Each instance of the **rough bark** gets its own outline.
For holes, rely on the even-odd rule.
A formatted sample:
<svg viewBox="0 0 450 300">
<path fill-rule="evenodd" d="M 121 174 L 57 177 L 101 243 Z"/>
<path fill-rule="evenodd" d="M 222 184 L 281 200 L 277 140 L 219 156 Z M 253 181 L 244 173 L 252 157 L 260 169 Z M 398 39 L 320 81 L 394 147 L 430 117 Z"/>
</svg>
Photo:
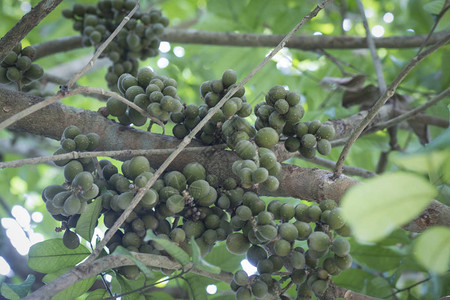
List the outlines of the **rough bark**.
<svg viewBox="0 0 450 300">
<path fill-rule="evenodd" d="M 280 35 L 251 34 L 241 33 L 217 32 L 196 30 L 166 29 L 160 40 L 174 43 L 214 45 L 227 46 L 254 47 L 274 47 L 281 41 L 284 36 Z M 346 36 L 326 36 L 296 35 L 287 43 L 286 47 L 294 49 L 307 50 L 332 49 L 356 49 L 367 48 L 367 41 L 364 37 Z M 81 36 L 71 36 L 45 42 L 35 45 L 37 52 L 36 57 L 39 58 L 61 52 L 68 51 L 83 47 Z M 427 35 L 419 35 L 415 36 L 398 36 L 379 38 L 374 38 L 376 48 L 392 48 L 396 49 L 409 48 L 413 48 L 421 46 L 426 39 Z M 450 35 L 450 31 L 442 31 L 434 34 L 426 41 L 426 45 L 431 45 L 441 39 Z"/>
</svg>

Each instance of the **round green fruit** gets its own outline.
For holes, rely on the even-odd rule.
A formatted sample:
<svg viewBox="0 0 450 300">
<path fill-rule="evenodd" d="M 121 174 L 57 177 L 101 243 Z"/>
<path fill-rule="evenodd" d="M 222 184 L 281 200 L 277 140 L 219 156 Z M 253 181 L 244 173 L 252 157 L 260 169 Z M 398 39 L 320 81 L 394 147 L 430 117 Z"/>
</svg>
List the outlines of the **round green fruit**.
<svg viewBox="0 0 450 300">
<path fill-rule="evenodd" d="M 245 253 L 246 253 L 250 246 L 250 243 L 246 237 L 241 233 L 232 233 L 227 237 L 226 244 L 227 250 L 231 253 L 235 255 L 241 255 Z"/>
<path fill-rule="evenodd" d="M 350 244 L 347 239 L 341 238 L 337 238 L 333 241 L 331 249 L 335 254 L 336 255 L 340 257 L 344 257 L 350 254 Z"/>
<path fill-rule="evenodd" d="M 258 146 L 267 148 L 271 148 L 277 144 L 279 140 L 279 136 L 276 130 L 270 127 L 264 127 L 258 131 L 255 137 L 255 141 Z"/>
<path fill-rule="evenodd" d="M 330 245 L 330 239 L 328 235 L 323 232 L 317 231 L 312 233 L 311 234 L 308 238 L 308 245 L 310 249 L 319 252 L 327 250 Z"/>
<path fill-rule="evenodd" d="M 66 247 L 70 249 L 75 249 L 80 245 L 80 241 L 77 234 L 67 229 L 64 233 L 63 238 L 63 243 L 65 246 Z"/>
</svg>

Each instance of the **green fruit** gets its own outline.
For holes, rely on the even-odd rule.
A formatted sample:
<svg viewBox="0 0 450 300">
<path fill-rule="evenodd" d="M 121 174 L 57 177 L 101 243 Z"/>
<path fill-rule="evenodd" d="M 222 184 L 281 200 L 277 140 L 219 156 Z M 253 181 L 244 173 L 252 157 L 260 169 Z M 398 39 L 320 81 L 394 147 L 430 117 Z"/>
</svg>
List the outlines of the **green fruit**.
<svg viewBox="0 0 450 300">
<path fill-rule="evenodd" d="M 211 187 L 209 187 L 209 191 L 207 195 L 198 199 L 197 199 L 196 203 L 200 206 L 208 207 L 216 202 L 217 198 L 217 192 L 215 188 Z"/>
<path fill-rule="evenodd" d="M 257 231 L 261 236 L 261 237 L 267 241 L 270 241 L 276 238 L 277 234 L 277 229 L 273 225 L 269 225 L 269 224 L 267 225 L 261 225 L 257 227 Z"/>
<path fill-rule="evenodd" d="M 20 71 L 15 67 L 10 67 L 7 69 L 6 76 L 10 81 L 15 82 L 19 81 L 21 76 L 20 73 Z"/>
<path fill-rule="evenodd" d="M 278 134 L 273 128 L 269 127 L 264 127 L 258 131 L 255 137 L 255 141 L 258 146 L 267 148 L 271 148 L 277 144 L 279 140 L 279 136 Z"/>
<path fill-rule="evenodd" d="M 50 201 L 54 198 L 56 194 L 66 191 L 66 190 L 63 186 L 59 185 L 52 185 L 48 186 L 43 190 L 41 195 L 44 202 Z"/>
<path fill-rule="evenodd" d="M 304 109 L 301 105 L 297 105 L 289 108 L 289 111 L 284 115 L 285 119 L 288 124 L 293 124 L 297 122 L 303 118 L 304 114 Z"/>
<path fill-rule="evenodd" d="M 127 107 L 128 106 L 124 103 L 116 99 L 117 98 L 110 97 L 107 101 L 106 106 L 108 110 L 109 114 L 110 114 L 113 116 L 118 117 L 124 115 L 126 111 Z"/>
<path fill-rule="evenodd" d="M 265 260 L 267 259 L 268 255 L 265 249 L 257 245 L 253 245 L 248 249 L 246 257 L 247 259 L 252 265 L 257 266 L 258 266 L 260 261 Z"/>
<path fill-rule="evenodd" d="M 275 167 L 276 167 L 277 162 L 277 158 L 275 154 L 271 151 L 266 152 L 263 154 L 261 154 L 261 148 L 259 149 L 260 159 L 260 166 L 269 170 Z M 252 170 L 256 170 L 256 166 L 255 168 L 252 168 Z"/>
<path fill-rule="evenodd" d="M 142 87 L 138 86 L 130 86 L 127 90 L 126 88 L 125 96 L 128 100 L 133 102 L 136 96 L 140 94 L 145 94 L 145 92 Z"/>
<path fill-rule="evenodd" d="M 231 177 L 227 178 L 223 181 L 223 188 L 227 190 L 230 190 L 236 188 L 237 184 L 235 179 Z"/>
<path fill-rule="evenodd" d="M 13 51 L 10 51 L 5 57 L 2 62 L 2 65 L 5 66 L 11 66 L 15 64 L 18 58 L 18 54 Z"/>
<path fill-rule="evenodd" d="M 87 136 L 83 134 L 78 134 L 74 139 L 74 140 L 76 144 L 76 150 L 78 151 L 82 151 L 86 150 L 89 146 L 89 140 Z"/>
<path fill-rule="evenodd" d="M 297 251 L 292 251 L 289 255 L 288 257 L 289 265 L 293 267 L 295 269 L 303 269 L 305 266 L 305 258 L 303 254 Z"/>
<path fill-rule="evenodd" d="M 331 210 L 337 207 L 337 202 L 331 199 L 327 199 L 325 200 L 320 202 L 319 206 L 323 212 L 327 210 Z"/>
<path fill-rule="evenodd" d="M 129 206 L 134 197 L 134 193 L 132 192 L 125 192 L 121 194 L 120 194 L 117 199 L 117 205 L 119 209 L 124 210 Z"/>
<path fill-rule="evenodd" d="M 170 186 L 181 192 L 182 191 L 186 189 L 186 179 L 184 175 L 181 172 L 177 171 L 171 171 L 164 176 L 164 181 L 166 185 L 166 186 Z"/>
<path fill-rule="evenodd" d="M 149 189 L 144 195 L 140 203 L 142 203 L 143 208 L 146 209 L 150 209 L 156 206 L 158 203 L 159 196 L 157 192 L 153 189 Z"/>
<path fill-rule="evenodd" d="M 183 229 L 181 228 L 174 228 L 170 233 L 170 237 L 172 241 L 176 243 L 180 243 L 186 240 L 186 235 Z"/>
<path fill-rule="evenodd" d="M 75 151 L 76 149 L 76 144 L 74 140 L 72 139 L 65 139 L 61 141 L 61 146 L 64 150 L 68 152 Z"/>
<path fill-rule="evenodd" d="M 274 105 L 275 110 L 280 114 L 286 114 L 289 110 L 289 104 L 286 100 L 282 99 L 277 99 Z"/>
<path fill-rule="evenodd" d="M 211 229 L 207 229 L 203 234 L 202 236 L 202 240 L 208 245 L 214 245 L 217 240 L 217 234 L 215 230 Z"/>
<path fill-rule="evenodd" d="M 315 295 L 322 296 L 325 292 L 328 287 L 328 281 L 322 280 L 317 280 L 312 283 L 311 288 Z"/>
<path fill-rule="evenodd" d="M 311 234 L 308 238 L 308 245 L 311 250 L 319 252 L 327 250 L 330 245 L 330 239 L 328 235 L 323 232 L 317 231 L 312 233 Z"/>
<path fill-rule="evenodd" d="M 185 231 L 187 239 L 188 237 L 189 239 L 192 235 L 195 238 L 197 238 L 201 236 L 205 230 L 205 228 L 203 222 L 199 221 L 196 221 L 196 222 L 188 220 L 183 225 L 183 230 Z"/>
<path fill-rule="evenodd" d="M 309 220 L 313 222 L 318 222 L 320 219 L 322 212 L 322 211 L 319 206 L 315 205 L 310 205 L 312 206 L 309 206 L 306 212 Z"/>
<path fill-rule="evenodd" d="M 174 214 L 176 214 L 180 212 L 184 209 L 185 205 L 185 201 L 182 195 L 173 195 L 167 199 L 166 204 L 166 205 L 170 211 Z"/>
<path fill-rule="evenodd" d="M 41 78 L 42 77 L 44 73 L 43 69 L 40 65 L 36 64 L 31 64 L 29 68 L 24 74 L 24 76 L 32 80 L 36 80 Z"/>
<path fill-rule="evenodd" d="M 290 152 L 297 152 L 300 147 L 300 142 L 297 138 L 293 137 L 288 137 L 285 141 L 284 145 L 285 145 L 286 150 Z"/>
<path fill-rule="evenodd" d="M 302 136 L 301 143 L 302 147 L 309 148 L 313 148 L 315 147 L 317 143 L 316 138 L 313 134 L 304 134 L 306 135 Z"/>
<path fill-rule="evenodd" d="M 310 222 L 309 218 L 307 214 L 307 209 L 308 211 L 309 206 L 303 203 L 300 203 L 296 205 L 295 210 L 295 217 L 298 221 L 309 222 Z"/>
<path fill-rule="evenodd" d="M 331 140 L 334 136 L 335 134 L 335 130 L 333 126 L 329 125 L 321 125 L 318 129 L 315 135 L 323 139 Z"/>
<path fill-rule="evenodd" d="M 98 44 L 102 40 L 102 36 L 100 32 L 95 30 L 93 31 L 89 34 L 89 38 L 92 43 L 94 44 Z"/>
<path fill-rule="evenodd" d="M 291 249 L 291 244 L 287 241 L 283 239 L 279 239 L 281 240 L 277 240 L 274 244 L 274 250 L 276 255 L 281 256 L 283 257 L 288 255 L 290 253 Z"/>
<path fill-rule="evenodd" d="M 295 225 L 294 225 L 290 223 L 283 223 L 278 226 L 278 232 L 281 237 L 286 240 L 291 242 L 298 238 L 298 231 Z"/>
<path fill-rule="evenodd" d="M 275 220 L 280 218 L 280 209 L 283 204 L 280 200 L 273 200 L 268 204 L 267 211 L 273 214 Z"/>
<path fill-rule="evenodd" d="M 294 284 L 299 285 L 300 285 L 306 281 L 306 277 L 307 277 L 306 273 L 304 269 L 295 269 L 291 274 L 291 279 Z"/>
<path fill-rule="evenodd" d="M 233 276 L 233 279 L 236 284 L 240 286 L 245 286 L 249 283 L 249 279 L 247 273 L 243 270 L 237 270 Z"/>
<path fill-rule="evenodd" d="M 139 69 L 137 73 L 137 79 L 140 85 L 144 87 L 147 87 L 155 75 L 155 73 L 148 67 L 144 67 L 140 69 Z"/>
<path fill-rule="evenodd" d="M 295 214 L 295 210 L 294 206 L 288 203 L 283 203 L 280 207 L 279 212 L 279 216 L 281 219 L 282 220 L 286 222 L 293 218 Z"/>
<path fill-rule="evenodd" d="M 20 71 L 27 71 L 30 67 L 32 63 L 32 60 L 27 56 L 22 56 L 18 58 L 16 63 L 17 67 Z"/>
<path fill-rule="evenodd" d="M 131 159 L 129 164 L 128 166 L 128 170 L 127 174 L 130 179 L 134 179 L 141 174 L 145 172 L 149 172 L 150 170 L 150 164 L 147 158 L 143 156 L 136 156 Z"/>
<path fill-rule="evenodd" d="M 272 273 L 274 270 L 272 261 L 269 259 L 262 259 L 258 261 L 257 266 L 257 270 L 260 274 L 265 273 Z"/>
<path fill-rule="evenodd" d="M 308 159 L 313 159 L 315 156 L 316 150 L 317 149 L 313 148 L 300 147 L 299 152 L 302 156 Z"/>
<path fill-rule="evenodd" d="M 138 248 L 141 246 L 142 242 L 142 238 L 141 238 L 134 232 L 127 232 L 122 238 L 122 245 L 125 247 L 133 246 Z"/>
<path fill-rule="evenodd" d="M 304 135 L 308 133 L 308 126 L 304 123 L 296 123 L 294 126 L 294 131 L 297 137 L 297 138 L 301 139 Z"/>
<path fill-rule="evenodd" d="M 72 195 L 68 197 L 64 203 L 63 210 L 66 215 L 72 215 L 77 214 L 81 207 L 81 201 L 79 197 L 75 195 L 72 194 Z"/>
<path fill-rule="evenodd" d="M 73 188 L 80 189 L 80 188 L 84 191 L 85 191 L 89 190 L 92 186 L 94 182 L 94 178 L 92 174 L 84 171 L 77 174 L 74 178 L 71 185 L 72 185 Z"/>
<path fill-rule="evenodd" d="M 246 140 L 240 140 L 235 146 L 235 151 L 238 155 L 241 158 L 245 160 L 246 159 L 253 159 L 256 155 L 256 148 L 250 141 Z"/>
<path fill-rule="evenodd" d="M 251 172 L 251 181 L 254 185 L 255 184 L 261 183 L 267 180 L 269 175 L 267 169 L 261 167 Z"/>
<path fill-rule="evenodd" d="M 6 75 L 8 68 L 5 68 L 0 65 L 0 83 L 4 84 L 8 84 L 10 81 L 7 77 Z"/>
<path fill-rule="evenodd" d="M 345 222 L 342 216 L 342 209 L 338 207 L 337 207 L 332 210 L 331 210 L 327 220 L 330 227 L 330 229 L 332 229 L 334 230 L 342 228 L 345 224 Z"/>
<path fill-rule="evenodd" d="M 273 220 L 273 214 L 267 211 L 261 211 L 257 216 L 257 224 L 260 225 L 265 225 L 270 224 Z"/>
<path fill-rule="evenodd" d="M 268 176 L 267 180 L 262 183 L 263 187 L 269 191 L 275 191 L 277 190 L 279 186 L 279 182 L 277 178 L 273 176 Z"/>
<path fill-rule="evenodd" d="M 64 204 L 67 199 L 72 193 L 73 192 L 67 191 L 62 191 L 55 195 L 51 201 L 54 207 L 59 208 L 63 208 Z"/>
<path fill-rule="evenodd" d="M 346 237 L 347 237 L 351 236 L 352 232 L 350 227 L 346 224 L 343 224 L 345 225 L 340 228 L 335 230 L 335 232 L 341 236 Z"/>
<path fill-rule="evenodd" d="M 232 233 L 227 237 L 226 244 L 227 250 L 231 253 L 235 255 L 241 255 L 245 253 L 249 249 L 250 245 L 250 244 L 247 238 L 241 233 Z"/>
<path fill-rule="evenodd" d="M 296 228 L 298 232 L 298 236 L 297 239 L 300 240 L 305 240 L 308 238 L 312 231 L 312 229 L 309 223 L 304 222 L 300 221 L 296 221 L 293 223 Z"/>
<path fill-rule="evenodd" d="M 178 124 L 174 126 L 172 130 L 175 137 L 179 139 L 183 139 L 185 137 L 189 134 L 189 130 L 185 127 L 186 126 L 182 124 Z"/>
<path fill-rule="evenodd" d="M 347 239 L 341 238 L 336 238 L 333 242 L 331 250 L 338 256 L 340 257 L 344 257 L 350 254 L 350 244 Z"/>
<path fill-rule="evenodd" d="M 244 205 L 240 205 L 236 210 L 236 214 L 242 221 L 246 221 L 250 219 L 252 217 L 252 213 L 249 207 L 248 207 Z"/>
<path fill-rule="evenodd" d="M 269 125 L 279 133 L 281 133 L 286 123 L 286 122 L 283 116 L 276 111 L 275 111 L 271 113 L 269 117 Z"/>
<path fill-rule="evenodd" d="M 268 98 L 271 100 L 268 102 L 266 101 L 267 103 L 272 105 L 277 99 L 285 99 L 287 94 L 287 93 L 284 87 L 279 85 L 275 85 L 270 89 L 268 93 Z"/>
<path fill-rule="evenodd" d="M 330 154 L 331 150 L 331 145 L 329 141 L 325 139 L 321 139 L 323 140 L 318 141 L 317 146 L 317 151 L 322 155 L 326 155 Z"/>
<path fill-rule="evenodd" d="M 74 179 L 77 174 L 83 171 L 83 166 L 80 162 L 76 160 L 73 160 L 71 161 L 65 165 L 64 170 L 64 176 L 66 180 L 66 181 L 70 182 Z"/>
<path fill-rule="evenodd" d="M 210 191 L 210 187 L 208 182 L 204 180 L 197 180 L 193 182 L 192 183 L 189 187 L 189 191 L 190 195 L 196 199 L 200 199 L 201 198 L 207 196 Z"/>
<path fill-rule="evenodd" d="M 339 274 L 341 271 L 341 269 L 337 266 L 336 262 L 333 258 L 329 257 L 323 261 L 323 267 L 329 274 L 334 276 Z"/>
<path fill-rule="evenodd" d="M 222 81 L 223 87 L 227 88 L 228 87 L 236 83 L 237 79 L 237 75 L 235 71 L 231 69 L 225 70 L 222 76 Z"/>
<path fill-rule="evenodd" d="M 93 184 L 89 189 L 81 193 L 80 196 L 81 199 L 87 201 L 95 198 L 98 196 L 100 188 L 95 184 Z"/>
<path fill-rule="evenodd" d="M 252 299 L 252 295 L 250 289 L 247 288 L 242 286 L 237 289 L 235 297 L 236 300 L 250 300 Z"/>
<path fill-rule="evenodd" d="M 69 230 L 67 230 L 64 232 L 63 239 L 63 244 L 64 244 L 66 248 L 72 249 L 76 249 L 80 244 L 80 241 L 77 234 Z"/>
<path fill-rule="evenodd" d="M 296 106 L 300 101 L 300 95 L 298 93 L 289 91 L 286 96 L 286 100 L 289 104 L 291 106 Z"/>
<path fill-rule="evenodd" d="M 89 133 L 86 135 L 89 140 L 89 145 L 86 150 L 88 151 L 92 151 L 96 149 L 98 147 L 100 140 L 100 136 L 98 134 L 94 133 Z"/>
</svg>

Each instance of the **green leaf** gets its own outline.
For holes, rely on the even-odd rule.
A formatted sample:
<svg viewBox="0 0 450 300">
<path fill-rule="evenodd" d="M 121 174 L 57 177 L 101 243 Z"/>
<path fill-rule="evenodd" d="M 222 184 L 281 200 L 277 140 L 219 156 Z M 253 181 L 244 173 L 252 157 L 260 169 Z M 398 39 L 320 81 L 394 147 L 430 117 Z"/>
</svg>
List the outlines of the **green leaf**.
<svg viewBox="0 0 450 300">
<path fill-rule="evenodd" d="M 102 209 L 102 197 L 98 197 L 94 202 L 88 205 L 86 210 L 80 217 L 77 223 L 76 228 L 76 233 L 78 234 L 86 240 L 90 242 L 92 239 L 97 222 L 99 214 Z"/>
<path fill-rule="evenodd" d="M 153 230 L 147 230 L 147 234 L 144 240 L 152 240 L 156 242 L 162 247 L 163 247 L 166 252 L 174 258 L 183 266 L 187 265 L 190 261 L 190 258 L 188 254 L 182 249 L 181 248 L 170 241 L 165 239 L 158 238 L 152 231 Z"/>
<path fill-rule="evenodd" d="M 444 6 L 445 2 L 445 0 L 435 0 L 427 3 L 423 6 L 424 10 L 433 15 L 439 15 L 439 14 Z"/>
<path fill-rule="evenodd" d="M 448 58 L 450 55 L 450 51 L 446 49 L 442 49 L 441 67 L 441 74 L 442 72 L 441 79 L 441 85 L 442 89 L 445 89 L 449 87 L 450 85 L 450 68 L 447 67 L 448 63 Z"/>
<path fill-rule="evenodd" d="M 439 274 L 443 274 L 447 272 L 449 268 L 450 256 L 450 227 L 435 226 L 424 231 L 416 240 L 414 244 L 414 254 L 418 262 L 428 270 Z"/>
<path fill-rule="evenodd" d="M 354 260 L 362 266 L 382 272 L 397 269 L 405 255 L 400 252 L 399 250 L 394 247 L 385 247 L 377 245 L 362 245 L 355 242 L 351 242 L 351 254 Z"/>
<path fill-rule="evenodd" d="M 98 276 L 94 276 L 77 282 L 71 286 L 52 297 L 52 300 L 58 300 L 73 299 L 85 293 L 94 283 L 97 277 Z M 66 267 L 46 275 L 42 280 L 45 284 L 55 279 L 68 272 L 72 267 Z"/>
<path fill-rule="evenodd" d="M 89 293 L 89 294 L 86 298 L 86 300 L 97 300 L 105 298 L 109 296 L 107 291 L 103 289 L 97 289 L 93 291 Z"/>
<path fill-rule="evenodd" d="M 216 266 L 220 266 L 222 270 L 229 272 L 234 272 L 242 267 L 240 264 L 243 259 L 245 259 L 246 255 L 232 255 L 226 248 L 225 242 L 222 242 L 215 245 L 210 253 L 204 257 L 204 260 Z"/>
<path fill-rule="evenodd" d="M 123 275 L 117 274 L 115 278 L 118 282 L 120 286 L 120 293 L 127 293 L 135 290 L 144 286 L 145 284 L 144 276 L 140 276 L 137 280 L 130 280 L 126 279 Z M 122 299 L 127 300 L 139 300 L 143 297 L 140 293 L 136 292 L 135 292 L 128 294 L 121 297 Z"/>
<path fill-rule="evenodd" d="M 9 299 L 6 295 L 4 295 L 3 291 L 4 287 L 8 294 L 9 293 L 11 289 L 14 293 L 16 295 L 20 298 L 23 298 L 27 296 L 30 291 L 31 287 L 35 281 L 36 277 L 32 274 L 29 274 L 23 283 L 16 285 L 17 284 L 12 284 L 4 283 L 2 286 L 2 295 L 6 297 Z"/>
<path fill-rule="evenodd" d="M 80 245 L 75 249 L 69 249 L 64 246 L 62 239 L 50 239 L 31 246 L 28 256 L 29 257 L 28 262 L 29 267 L 36 271 L 43 273 L 52 273 L 64 267 L 72 267 L 74 266 L 85 258 L 90 255 L 90 251 L 84 246 Z"/>
<path fill-rule="evenodd" d="M 201 280 L 198 280 L 199 275 L 188 274 L 184 277 L 186 281 L 190 288 L 189 287 L 190 294 L 193 300 L 207 300 L 207 298 L 206 287 L 203 285 Z"/>
<path fill-rule="evenodd" d="M 346 288 L 356 292 L 362 293 L 370 296 L 383 298 L 388 297 L 391 293 L 391 289 L 388 281 L 382 277 L 378 277 L 360 269 L 349 269 L 344 271 L 340 274 L 336 276 L 333 276 L 333 282 L 338 286 Z"/>
<path fill-rule="evenodd" d="M 118 246 L 114 251 L 112 254 L 112 255 L 116 255 L 118 254 L 127 256 L 127 257 L 135 263 L 144 274 L 147 278 L 151 279 L 155 277 L 153 272 L 142 262 L 134 257 L 127 249 L 121 246 Z"/>
<path fill-rule="evenodd" d="M 193 266 L 200 270 L 210 273 L 215 274 L 220 274 L 221 270 L 221 268 L 212 264 L 211 264 L 203 259 L 201 255 L 201 251 L 199 247 L 195 241 L 195 237 L 191 237 L 190 244 L 191 242 L 192 250 L 192 256 Z"/>
<path fill-rule="evenodd" d="M 18 300 L 22 298 L 7 284 L 6 283 L 2 283 L 1 288 L 1 295 L 5 297 L 7 299 L 14 300 Z"/>
<path fill-rule="evenodd" d="M 437 190 L 432 185 L 422 178 L 418 176 L 403 172 L 397 172 L 395 173 L 382 175 L 368 180 L 363 184 L 356 185 L 345 194 L 341 202 L 341 206 L 343 210 L 343 215 L 351 228 L 354 235 L 358 240 L 372 242 L 380 240 L 386 236 L 396 228 L 407 223 L 420 214 L 437 194 Z"/>
</svg>

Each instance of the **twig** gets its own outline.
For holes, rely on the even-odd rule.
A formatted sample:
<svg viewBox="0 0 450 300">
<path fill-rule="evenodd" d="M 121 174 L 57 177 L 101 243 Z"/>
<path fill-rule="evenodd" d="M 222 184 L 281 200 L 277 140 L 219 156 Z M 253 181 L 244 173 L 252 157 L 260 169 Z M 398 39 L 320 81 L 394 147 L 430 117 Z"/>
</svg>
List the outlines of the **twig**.
<svg viewBox="0 0 450 300">
<path fill-rule="evenodd" d="M 361 0 L 356 0 L 361 14 L 362 22 L 366 32 L 366 37 L 368 46 L 370 50 L 374 66 L 375 72 L 377 77 L 379 88 L 380 93 L 383 94 L 386 90 L 386 84 L 383 73 L 382 69 L 382 65 L 378 55 L 376 51 L 376 46 L 369 27 L 365 13 L 363 4 L 362 4 Z"/>
<path fill-rule="evenodd" d="M 410 62 L 399 74 L 394 80 L 384 94 L 380 97 L 369 111 L 365 119 L 363 119 L 353 132 L 343 149 L 337 162 L 333 178 L 335 179 L 339 177 L 342 173 L 342 168 L 346 158 L 352 146 L 362 132 L 366 127 L 373 119 L 389 98 L 395 94 L 395 91 L 399 85 L 415 66 L 431 54 L 450 41 L 450 37 L 447 37 L 429 48 L 421 53 L 415 56 Z"/>
<path fill-rule="evenodd" d="M 421 53 L 427 42 L 430 38 L 437 26 L 442 17 L 450 7 L 450 5 L 448 5 L 449 1 L 450 0 L 446 0 L 442 9 L 435 19 L 435 21 L 429 33 L 423 43 L 420 47 L 417 53 Z"/>
<path fill-rule="evenodd" d="M 369 178 L 372 177 L 376 175 L 374 172 L 361 168 L 349 166 L 344 165 L 343 169 L 343 173 L 347 175 L 358 176 L 365 178 Z M 335 168 L 336 164 L 334 161 L 330 160 L 320 157 L 316 156 L 315 158 L 311 159 L 306 158 L 300 155 L 297 156 L 301 158 L 301 159 L 310 162 L 327 168 L 332 170 Z M 0 166 L 1 168 L 1 163 Z"/>
<path fill-rule="evenodd" d="M 0 162 L 0 169 L 7 168 L 15 168 L 20 167 L 24 165 L 30 165 L 48 162 L 53 161 L 57 161 L 69 159 L 75 159 L 91 157 L 107 156 L 108 157 L 122 157 L 120 156 L 131 157 L 141 155 L 156 155 L 169 154 L 173 152 L 176 148 L 171 148 L 167 149 L 160 149 L 138 150 L 105 151 L 85 152 L 78 152 L 74 151 L 69 153 L 64 154 L 54 155 L 24 159 L 12 161 L 4 162 Z M 183 149 L 183 152 L 191 152 L 202 151 L 206 149 L 222 149 L 226 148 L 226 145 L 214 145 L 216 146 L 195 147 L 191 147 Z"/>
<path fill-rule="evenodd" d="M 228 32 L 220 32 L 193 30 L 166 29 L 160 37 L 162 41 L 166 41 L 171 43 L 190 44 L 216 45 L 246 47 L 275 47 L 283 37 L 282 35 L 252 34 Z M 296 35 L 287 43 L 286 47 L 293 49 L 307 50 L 314 51 L 321 49 L 362 49 L 367 48 L 367 41 L 365 37 L 349 36 L 324 36 Z M 53 40 L 34 45 L 37 51 L 36 59 L 62 52 L 69 51 L 84 47 L 82 43 L 82 36 L 78 36 L 66 37 Z M 375 38 L 374 41 L 377 48 L 399 49 L 416 48 L 423 44 L 428 35 L 416 35 L 412 36 L 395 36 L 379 38 Z M 432 35 L 430 39 L 426 41 L 425 46 L 429 46 L 450 35 L 450 30 L 438 32 Z"/>
<path fill-rule="evenodd" d="M 26 14 L 22 18 L 19 22 L 4 35 L 0 40 L 0 63 L 6 56 L 14 47 L 17 44 L 36 26 L 51 12 L 63 1 L 61 0 L 42 0 Z"/>
<path fill-rule="evenodd" d="M 450 88 L 448 88 L 430 100 L 420 106 L 415 108 L 396 117 L 388 121 L 381 123 L 378 124 L 370 128 L 370 131 L 376 131 L 384 129 L 399 123 L 410 118 L 419 113 L 424 111 L 428 108 L 434 105 L 440 101 L 441 100 L 449 96 L 450 94 Z"/>
<path fill-rule="evenodd" d="M 269 61 L 283 48 L 288 40 L 292 37 L 294 33 L 308 21 L 317 15 L 319 11 L 325 7 L 325 5 L 332 0 L 326 0 L 323 2 L 318 4 L 313 11 L 303 18 L 283 39 L 271 53 L 240 82 L 233 88 L 229 90 L 225 96 L 217 103 L 190 133 L 178 146 L 163 163 L 148 182 L 145 187 L 140 189 L 130 204 L 114 224 L 108 231 L 103 239 L 96 247 L 96 248 L 87 259 L 85 263 L 88 263 L 96 259 L 96 258 L 109 240 L 118 229 L 141 199 L 149 188 L 153 185 L 175 158 L 190 142 L 200 130 L 209 120 L 232 96 L 237 91 L 247 82 Z"/>
<path fill-rule="evenodd" d="M 82 76 L 93 66 L 95 62 L 98 58 L 103 52 L 110 43 L 131 18 L 134 14 L 139 8 L 139 0 L 137 0 L 135 6 L 130 12 L 122 21 L 117 27 L 114 31 L 106 40 L 96 51 L 94 55 L 87 65 L 84 66 L 82 70 L 75 74 L 72 78 L 67 84 L 67 88 L 71 90 L 72 87 L 78 79 Z"/>
<path fill-rule="evenodd" d="M 430 280 L 431 278 L 432 277 L 428 277 L 409 286 L 404 288 L 398 289 L 393 293 L 390 295 L 382 298 L 387 298 L 391 296 L 393 296 L 399 293 L 404 291 L 409 290 L 414 287 L 421 284 L 426 282 Z"/>
<path fill-rule="evenodd" d="M 99 88 L 87 87 L 78 87 L 70 91 L 64 92 L 59 92 L 54 96 L 48 98 L 43 101 L 36 104 L 26 109 L 21 111 L 0 123 L 0 130 L 2 130 L 21 119 L 49 105 L 58 101 L 63 98 L 74 95 L 83 93 L 90 94 L 96 94 L 105 95 L 116 98 L 118 100 L 128 105 L 148 118 L 149 118 L 154 122 L 160 125 L 163 129 L 163 135 L 165 130 L 164 124 L 159 120 L 151 116 L 145 111 L 137 105 L 116 93 Z"/>
</svg>

